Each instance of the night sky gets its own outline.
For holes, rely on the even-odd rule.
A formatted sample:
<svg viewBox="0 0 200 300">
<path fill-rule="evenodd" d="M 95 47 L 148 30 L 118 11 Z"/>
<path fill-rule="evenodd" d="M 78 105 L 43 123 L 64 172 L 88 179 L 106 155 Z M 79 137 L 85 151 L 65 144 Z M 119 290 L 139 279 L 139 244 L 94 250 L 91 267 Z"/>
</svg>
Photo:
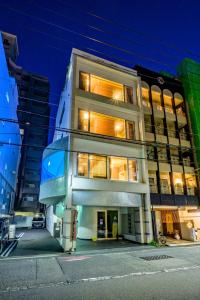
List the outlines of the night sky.
<svg viewBox="0 0 200 300">
<path fill-rule="evenodd" d="M 199 16 L 200 6 L 200 1 L 173 0 L 165 1 L 135 1 L 103 0 L 99 1 L 81 0 L 68 1 L 64 0 L 0 0 L 0 30 L 17 35 L 20 54 L 17 63 L 28 71 L 49 77 L 51 88 L 50 102 L 57 104 L 63 87 L 72 46 L 80 49 L 130 67 L 138 64 L 156 71 L 164 70 L 175 74 L 177 64 L 185 57 L 190 57 L 200 62 L 200 43 L 199 36 L 200 20 Z M 56 111 L 56 105 L 51 105 L 52 112 L 50 116 L 55 117 Z M 51 126 L 55 120 L 51 118 Z"/>
</svg>

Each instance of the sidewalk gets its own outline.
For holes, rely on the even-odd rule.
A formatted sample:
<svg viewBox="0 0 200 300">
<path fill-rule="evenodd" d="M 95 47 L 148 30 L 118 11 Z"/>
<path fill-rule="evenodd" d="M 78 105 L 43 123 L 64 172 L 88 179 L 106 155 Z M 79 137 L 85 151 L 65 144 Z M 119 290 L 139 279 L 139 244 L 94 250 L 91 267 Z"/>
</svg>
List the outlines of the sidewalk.
<svg viewBox="0 0 200 300">
<path fill-rule="evenodd" d="M 11 254 L 10 256 L 26 256 L 35 255 L 50 254 L 54 254 L 61 253 L 63 252 L 61 247 L 56 239 L 52 237 L 46 229 L 32 229 L 26 230 L 28 229 L 24 230 L 18 230 L 16 234 L 18 235 L 23 232 L 24 234 L 21 239 L 20 239 L 16 248 Z"/>
</svg>

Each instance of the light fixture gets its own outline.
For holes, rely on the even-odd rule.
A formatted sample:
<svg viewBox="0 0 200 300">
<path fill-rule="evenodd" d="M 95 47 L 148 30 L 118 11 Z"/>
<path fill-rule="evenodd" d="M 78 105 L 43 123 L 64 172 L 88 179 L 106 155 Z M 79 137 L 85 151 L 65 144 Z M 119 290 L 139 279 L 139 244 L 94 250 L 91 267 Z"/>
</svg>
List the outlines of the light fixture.
<svg viewBox="0 0 200 300">
<path fill-rule="evenodd" d="M 115 130 L 117 131 L 121 130 L 121 124 L 120 123 L 116 123 L 115 126 Z"/>
<path fill-rule="evenodd" d="M 87 120 L 89 119 L 89 113 L 86 111 L 85 110 L 83 117 L 86 121 Z"/>
<path fill-rule="evenodd" d="M 177 178 L 174 180 L 174 184 L 177 185 L 182 185 L 183 183 L 181 179 L 182 178 Z"/>
</svg>

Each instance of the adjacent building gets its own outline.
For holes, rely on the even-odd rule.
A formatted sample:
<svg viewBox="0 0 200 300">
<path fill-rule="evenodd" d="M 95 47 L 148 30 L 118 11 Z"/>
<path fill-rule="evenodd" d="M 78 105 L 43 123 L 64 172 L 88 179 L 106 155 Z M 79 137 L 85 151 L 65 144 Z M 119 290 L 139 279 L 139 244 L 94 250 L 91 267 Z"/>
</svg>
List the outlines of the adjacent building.
<svg viewBox="0 0 200 300">
<path fill-rule="evenodd" d="M 200 239 L 199 229 L 200 231 L 199 194 L 198 182 L 196 172 L 197 167 L 193 145 L 193 136 L 188 111 L 188 106 L 185 99 L 183 87 L 181 81 L 176 78 L 165 76 L 138 66 L 135 67 L 141 77 L 142 95 L 142 102 L 144 114 L 145 132 L 145 139 L 147 143 L 148 173 L 151 194 L 151 207 L 153 219 L 154 237 L 158 236 L 159 231 L 168 237 L 189 240 L 197 240 L 194 236 L 193 228 L 195 228 L 197 235 L 197 239 Z M 193 107 L 193 114 L 198 110 L 198 106 Z"/>
<path fill-rule="evenodd" d="M 64 89 L 61 96 L 56 121 L 56 127 L 61 129 L 55 132 L 54 142 L 48 146 L 44 152 L 42 178 L 40 189 L 40 202 L 47 205 L 47 227 L 51 233 L 58 238 L 65 251 L 76 249 L 76 238 L 83 239 L 112 239 L 122 235 L 126 239 L 142 243 L 147 243 L 152 240 L 152 231 L 148 174 L 144 138 L 144 117 L 141 96 L 140 80 L 136 71 L 78 50 L 73 49 Z"/>
<path fill-rule="evenodd" d="M 48 143 L 49 118 L 50 110 L 48 102 L 49 100 L 49 82 L 47 78 L 42 76 L 25 71 L 24 69 L 16 64 L 16 60 L 18 55 L 17 37 L 6 33 L 2 33 L 4 47 L 9 71 L 16 80 L 19 97 L 19 103 L 17 107 L 17 116 L 21 131 L 22 139 L 21 156 L 18 175 L 17 192 L 15 200 L 15 207 L 16 215 L 22 216 L 22 226 L 31 226 L 32 217 L 35 213 L 44 211 L 44 206 L 39 203 L 39 192 L 41 168 L 42 154 L 44 149 Z M 28 218 L 25 216 L 31 216 Z"/>
<path fill-rule="evenodd" d="M 14 201 L 16 194 L 16 190 L 17 178 L 20 154 L 20 147 L 21 141 L 20 134 L 20 130 L 19 126 L 17 122 L 13 122 L 12 120 L 17 120 L 17 116 L 18 96 L 17 85 L 15 80 L 10 74 L 7 66 L 6 57 L 3 45 L 2 36 L 0 32 L 0 67 L 1 65 L 0 74 L 0 216 L 9 216 L 13 215 L 14 211 Z M 14 40 L 17 37 L 11 36 Z M 10 122 L 6 121 L 7 118 Z"/>
</svg>

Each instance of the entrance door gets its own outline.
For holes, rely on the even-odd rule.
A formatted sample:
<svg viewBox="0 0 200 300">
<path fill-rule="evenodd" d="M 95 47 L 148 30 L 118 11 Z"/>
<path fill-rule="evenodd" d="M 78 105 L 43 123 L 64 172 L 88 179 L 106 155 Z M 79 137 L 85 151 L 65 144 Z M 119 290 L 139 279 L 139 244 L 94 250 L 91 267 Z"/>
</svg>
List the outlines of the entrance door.
<svg viewBox="0 0 200 300">
<path fill-rule="evenodd" d="M 118 211 L 108 210 L 107 213 L 107 238 L 117 238 L 118 230 Z"/>
<path fill-rule="evenodd" d="M 97 214 L 97 238 L 106 238 L 106 222 L 105 224 L 106 219 L 105 216 L 106 212 L 104 211 L 98 211 Z"/>
<path fill-rule="evenodd" d="M 118 230 L 118 211 L 113 210 L 109 210 L 107 211 L 97 211 L 97 238 L 99 239 L 104 238 L 117 238 Z"/>
</svg>

